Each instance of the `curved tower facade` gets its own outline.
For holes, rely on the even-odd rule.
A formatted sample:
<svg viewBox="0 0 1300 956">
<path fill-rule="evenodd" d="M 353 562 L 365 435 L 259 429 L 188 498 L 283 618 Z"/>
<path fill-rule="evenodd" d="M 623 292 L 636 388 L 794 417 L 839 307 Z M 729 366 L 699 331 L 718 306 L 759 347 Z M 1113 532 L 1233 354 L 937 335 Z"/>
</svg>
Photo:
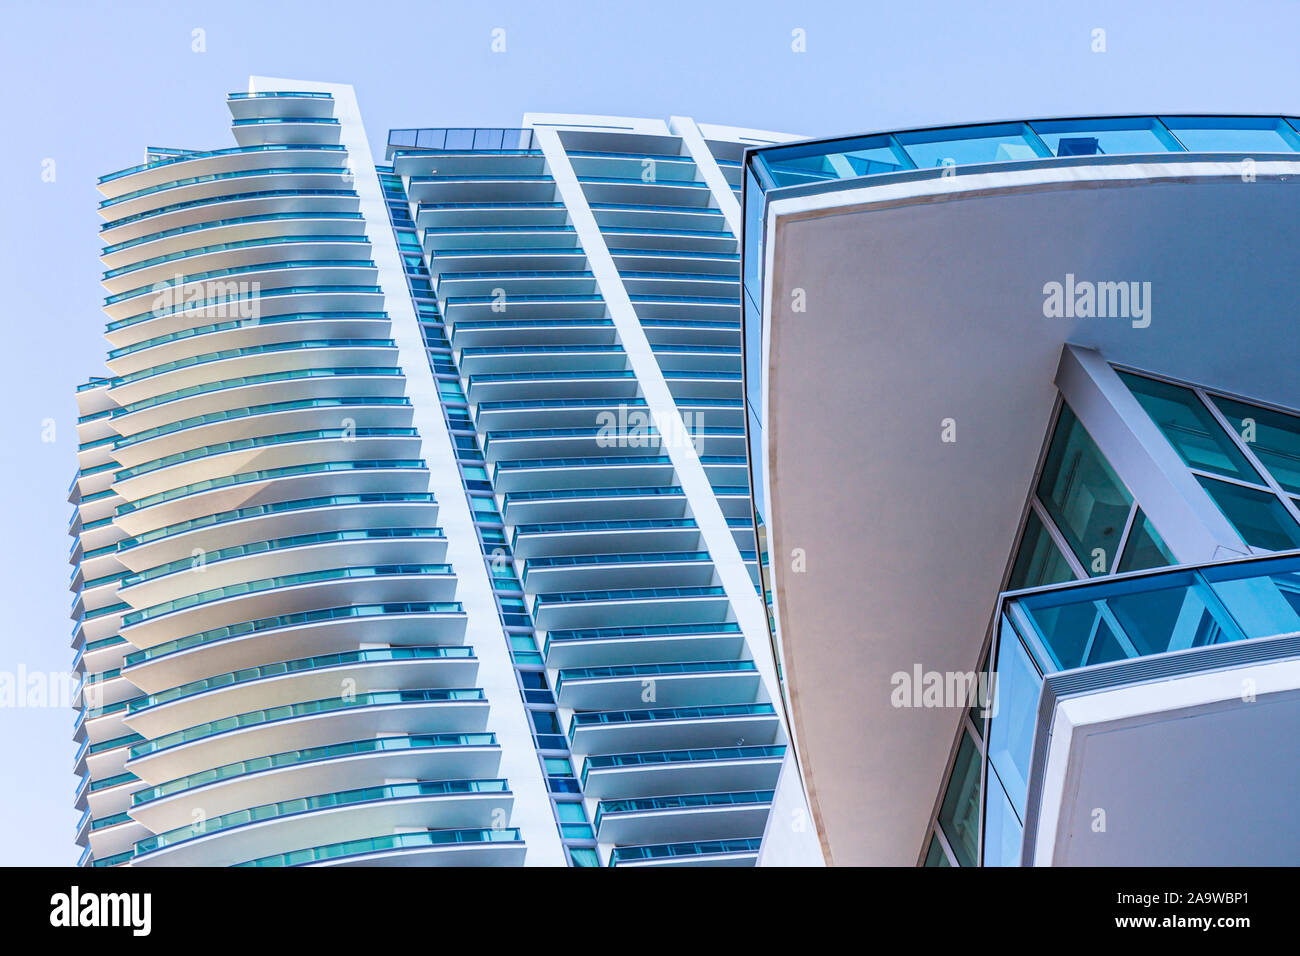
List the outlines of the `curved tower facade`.
<svg viewBox="0 0 1300 956">
<path fill-rule="evenodd" d="M 96 865 L 513 864 L 640 865 L 754 862 L 779 785 L 787 744 L 757 579 L 741 405 L 738 201 L 743 148 L 777 138 L 692 122 L 531 116 L 522 130 L 404 130 L 389 136 L 391 166 L 375 166 L 351 88 L 257 79 L 229 101 L 237 147 L 207 151 L 151 149 L 146 163 L 100 179 L 108 373 L 79 389 L 80 468 L 72 489 L 76 668 L 85 675 L 75 733 L 83 863 Z"/>
</svg>

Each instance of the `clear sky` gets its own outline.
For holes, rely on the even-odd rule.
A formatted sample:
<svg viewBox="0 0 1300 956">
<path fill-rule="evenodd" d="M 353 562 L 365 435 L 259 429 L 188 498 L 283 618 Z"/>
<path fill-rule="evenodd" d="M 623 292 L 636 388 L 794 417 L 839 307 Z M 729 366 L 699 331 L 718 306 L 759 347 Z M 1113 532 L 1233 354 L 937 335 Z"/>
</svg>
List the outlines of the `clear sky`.
<svg viewBox="0 0 1300 956">
<path fill-rule="evenodd" d="M 143 161 L 145 146 L 232 147 L 225 93 L 246 89 L 250 73 L 354 84 L 373 146 L 381 150 L 390 126 L 516 126 L 525 111 L 651 116 L 690 115 L 701 121 L 824 136 L 912 126 L 1040 116 L 1151 112 L 1300 112 L 1300 2 L 1125 1 L 1121 2 L 834 2 L 566 0 L 519 2 L 224 0 L 214 3 L 3 0 L 0 6 L 0 61 L 6 91 L 4 148 L 0 150 L 0 271 L 5 346 L 0 484 L 4 534 L 1 558 L 0 674 L 62 672 L 72 663 L 66 492 L 75 470 L 75 385 L 104 372 L 96 177 Z M 72 864 L 76 859 L 71 709 L 0 706 L 0 864 Z M 505 52 L 490 50 L 495 28 L 505 29 Z M 791 49 L 795 29 L 805 31 L 806 52 Z M 192 50 L 194 29 L 204 30 L 205 52 Z M 1105 30 L 1105 52 L 1093 52 L 1096 29 Z"/>
</svg>

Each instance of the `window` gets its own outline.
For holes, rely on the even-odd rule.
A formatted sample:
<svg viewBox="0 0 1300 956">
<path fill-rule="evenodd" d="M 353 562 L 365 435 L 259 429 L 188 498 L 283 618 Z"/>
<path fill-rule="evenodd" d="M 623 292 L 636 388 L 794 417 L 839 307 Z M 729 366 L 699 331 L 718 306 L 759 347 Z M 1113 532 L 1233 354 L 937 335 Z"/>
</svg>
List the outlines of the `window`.
<svg viewBox="0 0 1300 956">
<path fill-rule="evenodd" d="M 1135 516 L 1133 526 L 1118 568 L 1121 573 L 1171 565 L 1176 563 L 1172 555 L 1147 517 L 1138 509 Z"/>
<path fill-rule="evenodd" d="M 963 733 L 957 757 L 940 812 L 939 821 L 960 866 L 975 866 L 978 846 L 978 821 L 980 773 L 981 769 L 978 748 L 968 733 Z"/>
<path fill-rule="evenodd" d="M 1176 141 L 1155 118 L 1122 117 L 1111 119 L 1093 119 L 1035 122 L 1030 125 L 1051 151 L 1059 157 L 1087 155 L 1144 154 L 1183 151 Z"/>
<path fill-rule="evenodd" d="M 1031 510 L 1021 540 L 1007 590 L 1017 590 L 1044 586 L 1072 580 L 1075 576 L 1064 556 L 1057 547 L 1037 513 Z"/>
<path fill-rule="evenodd" d="M 1036 494 L 1084 568 L 1093 576 L 1107 574 L 1115 564 L 1121 534 L 1127 522 L 1133 499 L 1068 406 L 1063 405 Z"/>
<path fill-rule="evenodd" d="M 1223 398 L 1213 396 L 1212 400 L 1238 435 L 1273 478 L 1284 490 L 1293 494 L 1300 494 L 1300 418 L 1272 410 L 1253 406 Z"/>
<path fill-rule="evenodd" d="M 933 868 L 952 867 L 948 859 L 937 836 L 932 836 L 929 848 L 923 866 L 929 868 Z"/>
<path fill-rule="evenodd" d="M 1194 392 L 1186 388 L 1126 373 L 1119 374 L 1147 413 L 1189 467 L 1257 484 L 1261 479 Z"/>
<path fill-rule="evenodd" d="M 1300 529 L 1282 504 L 1273 494 L 1234 484 L 1198 476 L 1199 481 L 1219 508 L 1237 530 L 1245 542 L 1253 548 L 1276 551 L 1300 548 Z"/>
</svg>

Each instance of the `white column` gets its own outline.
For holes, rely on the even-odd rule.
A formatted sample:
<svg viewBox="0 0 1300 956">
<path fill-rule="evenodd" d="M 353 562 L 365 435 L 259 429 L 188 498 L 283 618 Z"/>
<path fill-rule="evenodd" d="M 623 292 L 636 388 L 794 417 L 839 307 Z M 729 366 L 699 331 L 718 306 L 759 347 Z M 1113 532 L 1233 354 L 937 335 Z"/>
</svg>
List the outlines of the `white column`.
<svg viewBox="0 0 1300 956">
<path fill-rule="evenodd" d="M 406 284 L 405 275 L 355 95 L 352 86 L 252 77 L 249 91 L 268 90 L 322 91 L 332 93 L 342 130 L 341 143 L 347 148 L 375 262 L 406 383 L 406 389 L 414 407 L 414 424 L 422 438 L 422 453 L 430 468 L 430 487 L 439 505 L 439 524 L 445 529 L 448 542 L 447 558 L 457 576 L 457 597 L 468 615 L 467 638 L 480 662 L 477 681 L 490 702 L 488 729 L 496 734 L 502 750 L 500 774 L 508 780 L 515 799 L 509 825 L 518 828 L 527 845 L 526 866 L 563 866 L 567 864 L 515 672 L 507 637 L 500 621 L 489 575 L 480 547 L 417 316 Z"/>
</svg>

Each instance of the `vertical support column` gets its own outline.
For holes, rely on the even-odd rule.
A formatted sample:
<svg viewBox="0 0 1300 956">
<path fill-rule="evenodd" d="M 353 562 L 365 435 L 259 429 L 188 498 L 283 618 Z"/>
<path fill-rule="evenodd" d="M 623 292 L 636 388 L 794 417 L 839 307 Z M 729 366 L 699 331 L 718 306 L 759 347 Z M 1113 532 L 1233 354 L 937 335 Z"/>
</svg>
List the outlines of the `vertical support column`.
<svg viewBox="0 0 1300 956">
<path fill-rule="evenodd" d="M 695 121 L 690 117 L 670 117 L 669 129 L 681 138 L 688 152 L 709 188 L 733 235 L 739 240 L 743 230 L 743 216 L 738 200 L 724 176 Z"/>
<path fill-rule="evenodd" d="M 660 434 L 687 435 L 681 416 L 556 129 L 536 127 L 535 132 L 560 195 L 565 204 L 615 327 Z M 771 702 L 783 701 L 775 669 L 766 610 L 762 598 L 758 595 L 693 444 L 688 441 L 664 442 L 670 458 Z M 764 836 L 760 864 L 770 861 L 775 865 L 824 865 L 821 849 L 792 753 L 793 738 L 782 720 L 788 747 Z M 735 220 L 728 219 L 734 232 L 740 228 L 740 206 L 722 180 Z M 710 153 L 707 157 L 719 181 L 722 175 Z M 696 127 L 699 150 L 709 153 Z"/>
<path fill-rule="evenodd" d="M 411 297 L 354 91 L 351 86 L 253 77 L 249 91 L 268 90 L 318 91 L 332 93 L 354 180 L 385 299 L 409 397 L 414 407 L 413 423 L 421 435 L 423 455 L 430 466 L 430 487 L 439 505 L 439 524 L 445 529 L 448 542 L 447 558 L 457 577 L 457 599 L 463 604 L 468 618 L 466 639 L 480 661 L 477 681 L 490 702 L 488 729 L 496 734 L 501 747 L 501 776 L 508 778 L 515 800 L 509 824 L 519 829 L 527 847 L 525 866 L 563 866 L 567 865 L 528 718 L 519 689 L 506 635 L 502 628 L 487 567 L 483 559 L 438 392 Z"/>
</svg>

